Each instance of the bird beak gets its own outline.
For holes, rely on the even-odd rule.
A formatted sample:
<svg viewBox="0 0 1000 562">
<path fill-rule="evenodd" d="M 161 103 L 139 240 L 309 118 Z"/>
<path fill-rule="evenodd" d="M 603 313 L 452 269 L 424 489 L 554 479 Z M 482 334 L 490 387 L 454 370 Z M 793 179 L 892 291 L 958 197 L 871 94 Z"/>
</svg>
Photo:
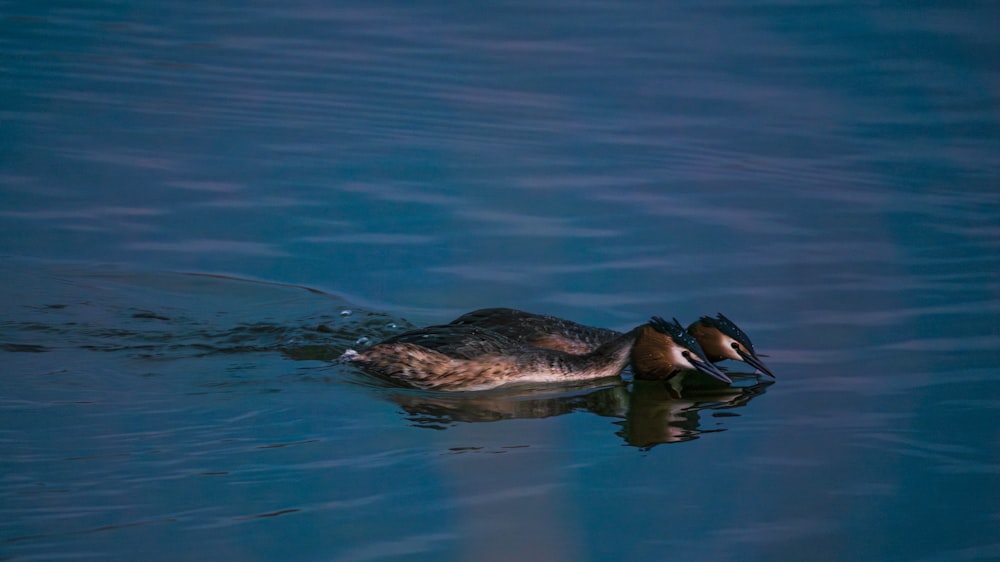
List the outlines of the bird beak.
<svg viewBox="0 0 1000 562">
<path fill-rule="evenodd" d="M 770 370 L 759 358 L 757 355 L 747 352 L 742 349 L 738 349 L 737 352 L 742 358 L 747 363 L 759 371 L 774 379 L 776 379 L 775 375 Z"/>
<path fill-rule="evenodd" d="M 698 371 L 702 372 L 729 384 L 733 382 L 723 371 L 709 361 L 704 361 L 699 358 L 690 361 Z"/>
</svg>

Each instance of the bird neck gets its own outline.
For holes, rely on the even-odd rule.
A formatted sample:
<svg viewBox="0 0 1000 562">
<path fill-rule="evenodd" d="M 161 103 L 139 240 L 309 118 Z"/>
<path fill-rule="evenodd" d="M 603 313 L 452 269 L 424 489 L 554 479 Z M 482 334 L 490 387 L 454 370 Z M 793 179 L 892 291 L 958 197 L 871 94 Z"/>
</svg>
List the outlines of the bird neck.
<svg viewBox="0 0 1000 562">
<path fill-rule="evenodd" d="M 649 325 L 645 324 L 635 329 L 635 342 L 632 348 L 631 357 L 631 362 L 633 374 L 636 379 L 647 380 L 666 380 L 671 378 L 681 370 L 674 364 L 672 355 L 676 345 L 669 336 L 658 331 Z"/>
<path fill-rule="evenodd" d="M 532 347 L 519 357 L 520 367 L 525 370 L 537 370 L 541 369 L 559 372 L 562 380 L 588 379 L 618 376 L 628 363 L 638 332 L 634 330 L 629 332 L 619 334 L 603 343 L 594 350 L 584 354 L 574 354 L 563 351 L 544 348 Z"/>
</svg>

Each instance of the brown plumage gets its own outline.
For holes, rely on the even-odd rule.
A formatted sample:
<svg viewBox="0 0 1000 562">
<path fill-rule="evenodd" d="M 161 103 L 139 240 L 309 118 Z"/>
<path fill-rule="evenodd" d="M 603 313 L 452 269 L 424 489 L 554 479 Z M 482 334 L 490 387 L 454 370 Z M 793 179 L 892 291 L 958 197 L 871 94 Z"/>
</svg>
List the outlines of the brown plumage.
<svg viewBox="0 0 1000 562">
<path fill-rule="evenodd" d="M 450 324 L 423 328 L 397 335 L 361 351 L 348 350 L 341 359 L 356 364 L 374 374 L 418 388 L 442 390 L 482 390 L 519 382 L 566 382 L 618 376 L 631 358 L 636 379 L 668 379 L 683 369 L 697 369 L 727 382 L 732 382 L 705 358 L 699 346 L 675 320 L 673 325 L 655 316 L 650 322 L 625 333 L 585 326 L 550 316 L 536 315 L 512 309 L 485 309 L 462 316 Z"/>
<path fill-rule="evenodd" d="M 709 360 L 717 362 L 727 359 L 745 362 L 761 372 L 775 379 L 775 376 L 759 357 L 746 333 L 741 330 L 735 323 L 719 312 L 716 317 L 703 316 L 688 327 L 688 332 L 693 335 L 702 347 Z"/>
</svg>

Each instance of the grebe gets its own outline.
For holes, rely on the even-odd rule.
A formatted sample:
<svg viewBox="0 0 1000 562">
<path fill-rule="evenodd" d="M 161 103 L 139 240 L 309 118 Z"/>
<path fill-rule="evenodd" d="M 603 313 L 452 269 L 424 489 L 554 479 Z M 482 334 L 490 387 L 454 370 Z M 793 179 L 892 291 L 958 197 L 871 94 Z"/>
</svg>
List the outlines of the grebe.
<svg viewBox="0 0 1000 562">
<path fill-rule="evenodd" d="M 746 362 L 757 370 L 771 377 L 776 378 L 770 370 L 759 358 L 749 337 L 733 322 L 721 313 L 717 313 L 716 319 L 705 315 L 689 326 L 688 331 L 699 343 L 710 361 L 717 362 L 727 359 Z"/>
<path fill-rule="evenodd" d="M 462 317 L 450 324 L 417 329 L 394 336 L 361 351 L 348 350 L 340 357 L 343 361 L 355 363 L 371 373 L 405 383 L 416 388 L 455 391 L 485 390 L 517 382 L 569 382 L 618 376 L 631 359 L 636 379 L 663 380 L 671 379 L 683 370 L 697 370 L 728 383 L 733 382 L 708 359 L 694 338 L 675 320 L 671 323 L 656 317 L 626 333 L 588 327 L 558 319 L 503 309 L 523 315 L 524 320 L 539 327 L 546 322 L 553 322 L 571 333 L 583 328 L 580 346 L 559 348 L 541 346 L 525 335 L 537 328 L 525 328 L 525 334 L 510 337 L 498 331 L 464 322 Z M 598 336 L 602 341 L 591 341 Z"/>
<path fill-rule="evenodd" d="M 470 312 L 454 320 L 453 324 L 484 328 L 529 345 L 560 350 L 576 354 L 586 353 L 621 334 L 616 331 L 588 326 L 551 316 L 530 313 L 510 308 L 488 308 Z M 687 331 L 698 343 L 708 359 L 714 363 L 727 359 L 745 362 L 772 378 L 776 377 L 758 357 L 748 336 L 733 322 L 719 312 L 716 318 L 704 316 L 689 326 Z"/>
</svg>

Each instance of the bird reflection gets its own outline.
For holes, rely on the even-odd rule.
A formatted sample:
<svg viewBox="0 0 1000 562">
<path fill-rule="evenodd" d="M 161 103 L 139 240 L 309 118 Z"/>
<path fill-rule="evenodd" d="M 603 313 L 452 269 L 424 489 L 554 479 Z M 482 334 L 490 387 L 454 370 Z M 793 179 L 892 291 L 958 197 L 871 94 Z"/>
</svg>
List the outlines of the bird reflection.
<svg viewBox="0 0 1000 562">
<path fill-rule="evenodd" d="M 403 409 L 408 420 L 415 426 L 442 430 L 460 422 L 471 423 L 518 419 L 545 418 L 584 410 L 603 417 L 619 418 L 615 423 L 622 428 L 615 433 L 629 445 L 646 449 L 664 443 L 675 443 L 696 439 L 706 433 L 724 431 L 724 427 L 707 427 L 706 413 L 719 418 L 718 410 L 741 408 L 765 392 L 771 381 L 764 381 L 752 374 L 728 373 L 738 384 L 732 387 L 708 377 L 691 379 L 682 389 L 672 386 L 669 382 L 638 380 L 627 382 L 617 378 L 590 381 L 570 387 L 517 387 L 479 393 L 452 393 L 405 390 L 391 392 L 388 397 Z"/>
</svg>

